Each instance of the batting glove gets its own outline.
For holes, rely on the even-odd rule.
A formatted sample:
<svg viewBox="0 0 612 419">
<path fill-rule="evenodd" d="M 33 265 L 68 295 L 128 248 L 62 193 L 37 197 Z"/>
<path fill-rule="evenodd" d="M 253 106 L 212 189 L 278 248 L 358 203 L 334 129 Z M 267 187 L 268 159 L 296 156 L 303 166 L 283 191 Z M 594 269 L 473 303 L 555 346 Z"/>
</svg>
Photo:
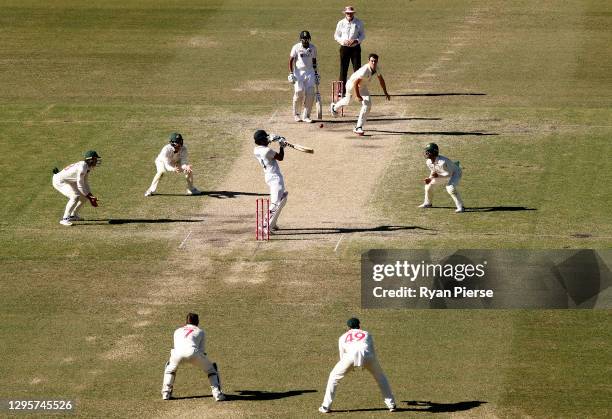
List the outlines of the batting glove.
<svg viewBox="0 0 612 419">
<path fill-rule="evenodd" d="M 320 76 L 318 72 L 315 72 L 315 81 L 316 85 L 319 85 L 320 83 Z"/>
<path fill-rule="evenodd" d="M 289 73 L 288 77 L 288 81 L 291 83 L 295 83 L 297 80 L 296 75 L 295 77 L 294 73 Z"/>
</svg>

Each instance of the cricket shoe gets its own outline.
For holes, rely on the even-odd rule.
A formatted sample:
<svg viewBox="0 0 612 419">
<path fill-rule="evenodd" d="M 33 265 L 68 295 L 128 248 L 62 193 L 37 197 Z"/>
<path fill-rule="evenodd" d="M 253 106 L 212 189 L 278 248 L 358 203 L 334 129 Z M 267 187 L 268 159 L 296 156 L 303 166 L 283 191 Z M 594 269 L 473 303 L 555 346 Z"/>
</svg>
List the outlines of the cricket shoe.
<svg viewBox="0 0 612 419">
<path fill-rule="evenodd" d="M 396 410 L 396 406 L 395 402 L 388 399 L 385 399 L 385 404 L 389 411 L 391 412 L 395 412 Z"/>
<path fill-rule="evenodd" d="M 419 204 L 418 208 L 432 208 L 432 204 L 426 203 L 424 203 L 420 205 Z"/>
<path fill-rule="evenodd" d="M 172 393 L 170 392 L 163 392 L 162 395 L 162 400 L 170 400 L 172 397 Z"/>
<path fill-rule="evenodd" d="M 364 134 L 364 129 L 363 131 L 362 127 L 355 127 L 353 130 L 354 133 L 360 136 L 363 136 Z"/>
<path fill-rule="evenodd" d="M 302 121 L 301 117 L 297 114 L 295 114 L 294 117 L 294 121 L 296 122 L 300 122 Z"/>
<path fill-rule="evenodd" d="M 155 193 L 149 190 L 147 190 L 144 194 L 145 197 L 149 197 L 154 195 Z"/>
<path fill-rule="evenodd" d="M 201 191 L 194 187 L 195 188 L 187 189 L 186 194 L 189 195 L 200 195 L 201 193 Z"/>
<path fill-rule="evenodd" d="M 73 222 L 74 221 L 83 221 L 83 217 L 82 219 L 79 215 L 72 215 L 69 217 L 69 221 Z"/>
<path fill-rule="evenodd" d="M 327 407 L 323 406 L 320 406 L 318 410 L 321 413 L 330 413 L 331 410 Z"/>
<path fill-rule="evenodd" d="M 65 218 L 59 221 L 60 224 L 66 226 L 71 226 L 73 225 L 69 218 Z"/>
<path fill-rule="evenodd" d="M 215 401 L 219 402 L 220 401 L 225 401 L 226 399 L 226 397 L 224 393 L 217 387 L 211 387 L 212 395 L 215 400 Z"/>
<path fill-rule="evenodd" d="M 463 207 L 457 209 L 456 208 L 455 213 L 461 213 L 465 212 L 465 208 Z"/>
<path fill-rule="evenodd" d="M 335 104 L 332 102 L 330 105 L 330 111 L 333 116 L 336 117 L 338 116 L 338 112 L 335 109 Z"/>
<path fill-rule="evenodd" d="M 304 117 L 302 120 L 304 121 L 302 122 L 309 123 L 313 123 L 313 120 L 308 117 Z"/>
</svg>

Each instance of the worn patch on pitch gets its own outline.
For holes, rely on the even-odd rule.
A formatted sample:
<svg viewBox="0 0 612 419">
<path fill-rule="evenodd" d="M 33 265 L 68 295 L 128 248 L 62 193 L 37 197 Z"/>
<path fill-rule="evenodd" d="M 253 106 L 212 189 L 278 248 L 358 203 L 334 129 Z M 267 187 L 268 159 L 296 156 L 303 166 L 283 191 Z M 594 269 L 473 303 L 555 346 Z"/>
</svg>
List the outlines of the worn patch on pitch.
<svg viewBox="0 0 612 419">
<path fill-rule="evenodd" d="M 144 346 L 140 340 L 140 335 L 127 335 L 118 340 L 113 346 L 113 348 L 100 356 L 104 359 L 111 360 L 130 360 L 135 359 L 138 355 L 144 351 Z"/>
</svg>

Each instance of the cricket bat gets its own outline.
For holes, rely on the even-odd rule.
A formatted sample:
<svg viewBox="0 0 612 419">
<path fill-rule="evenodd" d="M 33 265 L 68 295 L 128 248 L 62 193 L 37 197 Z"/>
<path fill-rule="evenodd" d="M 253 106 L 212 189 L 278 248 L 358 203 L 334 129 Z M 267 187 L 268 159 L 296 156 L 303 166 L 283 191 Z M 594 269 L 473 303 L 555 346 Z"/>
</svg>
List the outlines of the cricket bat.
<svg viewBox="0 0 612 419">
<path fill-rule="evenodd" d="M 322 119 L 322 104 L 321 97 L 318 84 L 315 85 L 316 91 L 316 105 L 317 119 L 320 120 Z"/>
<path fill-rule="evenodd" d="M 314 153 L 314 149 L 304 146 L 298 144 L 294 144 L 287 142 L 286 141 L 286 145 L 289 147 L 302 152 L 312 154 Z"/>
</svg>

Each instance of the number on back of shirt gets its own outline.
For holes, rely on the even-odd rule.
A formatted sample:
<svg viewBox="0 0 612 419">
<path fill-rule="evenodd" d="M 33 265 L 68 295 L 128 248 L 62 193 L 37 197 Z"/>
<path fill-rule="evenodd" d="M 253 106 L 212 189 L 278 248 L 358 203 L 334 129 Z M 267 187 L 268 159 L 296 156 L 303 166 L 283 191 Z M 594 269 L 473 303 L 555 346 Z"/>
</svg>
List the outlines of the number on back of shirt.
<svg viewBox="0 0 612 419">
<path fill-rule="evenodd" d="M 351 332 L 347 334 L 345 339 L 345 343 L 358 342 L 363 340 L 366 336 L 366 334 L 360 331 L 356 331 L 358 332 Z"/>
</svg>

